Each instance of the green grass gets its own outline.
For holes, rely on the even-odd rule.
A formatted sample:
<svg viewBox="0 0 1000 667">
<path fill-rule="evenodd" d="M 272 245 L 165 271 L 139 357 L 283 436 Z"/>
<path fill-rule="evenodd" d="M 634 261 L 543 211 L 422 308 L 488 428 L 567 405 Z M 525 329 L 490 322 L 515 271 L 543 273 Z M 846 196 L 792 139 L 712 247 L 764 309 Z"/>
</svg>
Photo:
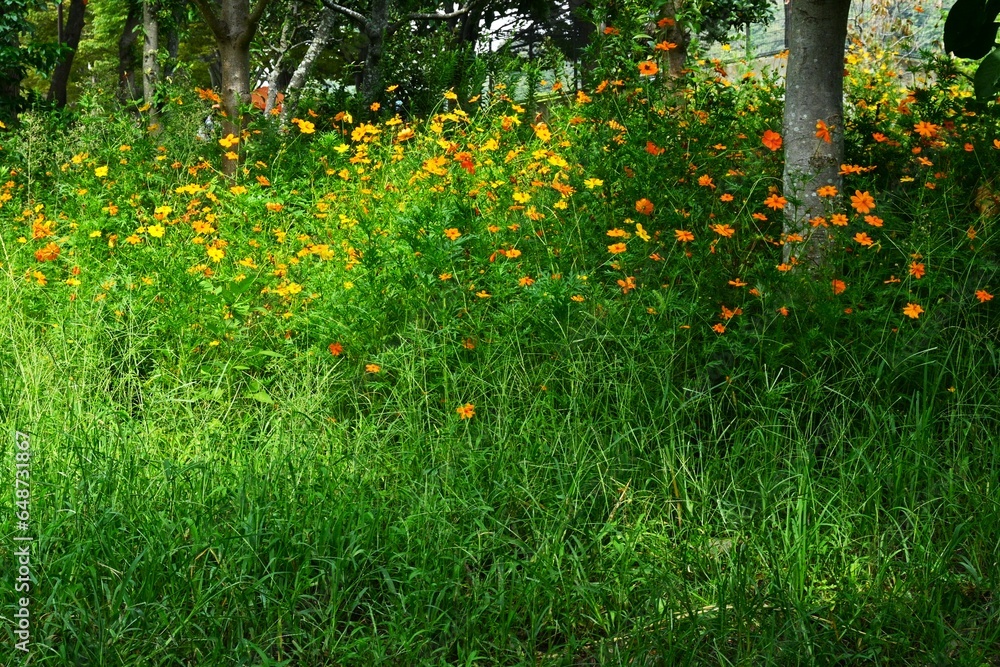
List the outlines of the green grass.
<svg viewBox="0 0 1000 667">
<path fill-rule="evenodd" d="M 782 215 L 763 203 L 781 184 L 782 155 L 761 145 L 762 132 L 780 127 L 781 88 L 769 73 L 726 86 L 712 70 L 694 72 L 679 94 L 637 75 L 636 62 L 654 56 L 642 21 L 622 18 L 620 35 L 605 35 L 590 101 L 549 106 L 547 133 L 531 128 L 532 112 L 498 97 L 486 109 L 379 127 L 357 136 L 319 100 L 315 134 L 280 134 L 271 120 L 256 116 L 241 146 L 248 170 L 230 183 L 210 168 L 222 149 L 194 138 L 208 105 L 177 89 L 163 115 L 169 131 L 153 138 L 127 115 L 112 118 L 95 100 L 65 118 L 30 114 L 0 137 L 0 274 L 0 495 L 14 500 L 14 431 L 31 433 L 32 643 L 27 656 L 13 649 L 15 515 L 0 513 L 0 666 L 209 665 L 1000 665 L 1000 491 L 1000 366 L 997 229 L 988 205 L 999 163 L 997 116 L 969 111 L 961 80 L 945 70 L 911 99 L 896 80 L 891 56 L 873 48 L 850 72 L 846 145 L 853 170 L 829 204 L 828 264 L 817 271 L 782 265 Z M 852 211 L 847 197 L 857 190 L 875 198 L 875 223 Z M 934 123 L 934 138 L 913 132 L 917 120 Z M 455 411 L 474 404 L 471 420 Z"/>
<path fill-rule="evenodd" d="M 925 362 L 926 391 L 909 396 L 885 394 L 892 382 L 869 387 L 874 367 L 891 361 L 838 346 L 830 352 L 837 363 L 804 379 L 788 368 L 749 368 L 745 360 L 729 360 L 730 377 L 712 385 L 693 351 L 670 339 L 654 349 L 640 329 L 614 332 L 597 319 L 544 341 L 525 340 L 509 328 L 486 330 L 474 351 L 459 348 L 440 331 L 410 328 L 382 362 L 395 376 L 339 376 L 310 354 L 268 362 L 270 403 L 248 397 L 255 386 L 246 371 L 186 369 L 139 378 L 146 341 L 141 318 L 116 342 L 110 331 L 70 319 L 43 331 L 17 315 L 9 286 L 5 293 L 4 426 L 33 432 L 32 525 L 38 536 L 30 665 L 604 664 L 996 664 L 1000 639 L 996 602 L 998 539 L 997 379 L 984 373 L 984 343 L 957 332 L 947 353 L 948 366 L 963 385 L 946 405 L 931 404 L 942 363 Z M 472 421 L 446 418 L 452 407 L 467 399 L 477 405 Z M 0 558 L 10 563 L 12 541 L 4 540 Z M 3 487 L 11 488 L 11 466 L 4 466 Z M 6 586 L 4 606 L 12 610 L 12 586 Z"/>
</svg>

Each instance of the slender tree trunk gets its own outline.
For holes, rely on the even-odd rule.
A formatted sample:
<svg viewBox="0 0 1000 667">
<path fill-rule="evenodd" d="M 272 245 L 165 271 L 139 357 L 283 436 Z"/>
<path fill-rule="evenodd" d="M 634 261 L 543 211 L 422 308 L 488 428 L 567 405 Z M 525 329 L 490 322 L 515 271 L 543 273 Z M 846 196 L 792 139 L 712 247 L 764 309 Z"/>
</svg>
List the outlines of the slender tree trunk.
<svg viewBox="0 0 1000 667">
<path fill-rule="evenodd" d="M 676 47 L 666 52 L 667 69 L 670 79 L 675 80 L 680 78 L 684 75 L 690 38 L 689 31 L 676 19 L 683 8 L 685 0 L 667 0 L 661 10 L 661 19 L 668 19 L 673 22 L 664 27 L 663 32 L 664 40 L 677 45 Z"/>
<path fill-rule="evenodd" d="M 789 202 L 785 210 L 785 228 L 788 233 L 800 233 L 809 240 L 802 247 L 798 259 L 816 267 L 823 263 L 828 240 L 823 226 L 812 227 L 809 220 L 823 214 L 823 206 L 816 192 L 822 185 L 833 185 L 841 190 L 842 178 L 839 173 L 844 157 L 843 128 L 843 68 L 850 0 L 795 0 L 790 3 L 788 35 L 790 49 L 787 68 L 783 134 L 785 148 L 784 193 Z M 831 141 L 827 142 L 816 135 L 818 121 L 824 122 L 829 130 Z M 791 259 L 791 246 L 785 244 L 785 260 Z"/>
<path fill-rule="evenodd" d="M 285 126 L 290 118 L 295 114 L 301 90 L 306 82 L 315 62 L 327 44 L 335 22 L 335 17 L 333 12 L 327 9 L 323 13 L 320 23 L 317 27 L 306 53 L 293 75 L 286 89 L 286 94 L 281 116 L 281 125 Z"/>
<path fill-rule="evenodd" d="M 284 62 L 293 37 L 297 20 L 297 4 L 293 4 L 291 10 L 286 16 L 283 22 L 278 48 L 278 55 L 272 64 L 270 76 L 268 80 L 268 94 L 265 102 L 264 111 L 265 115 L 270 114 L 276 105 L 279 91 L 279 84 L 284 66 Z"/>
<path fill-rule="evenodd" d="M 272 0 L 257 0 L 251 9 L 249 0 L 220 0 L 217 10 L 209 0 L 194 0 L 215 38 L 221 63 L 221 95 L 224 118 L 222 133 L 242 139 L 239 143 L 224 154 L 222 163 L 223 171 L 227 176 L 234 176 L 237 172 L 242 141 L 243 120 L 241 116 L 241 107 L 250 103 L 249 77 L 250 73 L 250 46 L 258 27 L 261 16 Z M 235 153 L 235 159 L 230 158 Z"/>
<path fill-rule="evenodd" d="M 71 50 L 61 62 L 57 64 L 53 73 L 47 97 L 48 101 L 53 101 L 60 107 L 65 107 L 67 100 L 69 79 L 76 50 L 81 38 L 85 18 L 86 0 L 71 0 L 68 17 L 63 36 L 64 42 Z"/>
<path fill-rule="evenodd" d="M 160 81 L 160 71 L 157 57 L 159 46 L 159 27 L 158 16 L 159 2 L 155 0 L 144 0 L 143 5 L 143 25 L 144 31 L 143 54 L 143 96 L 144 104 L 148 109 L 150 120 L 150 127 L 154 134 L 158 134 L 162 129 L 161 119 L 157 102 L 155 98 L 157 87 Z"/>
<path fill-rule="evenodd" d="M 164 64 L 162 75 L 165 79 L 170 78 L 176 70 L 179 58 L 180 40 L 180 33 L 182 25 L 186 22 L 186 5 L 179 3 L 175 3 L 171 11 L 171 20 L 166 35 L 166 42 L 167 58 Z"/>
<path fill-rule="evenodd" d="M 244 124 L 240 108 L 250 103 L 249 77 L 250 63 L 249 48 L 239 40 L 219 42 L 219 48 L 221 63 L 221 94 L 223 114 L 222 133 L 225 137 L 230 134 L 241 139 Z M 223 171 L 228 176 L 234 175 L 238 167 L 238 160 L 233 160 L 224 154 Z M 239 154 L 240 149 L 230 151 Z"/>
<path fill-rule="evenodd" d="M 123 105 L 133 103 L 138 97 L 138 93 L 136 81 L 136 71 L 138 64 L 135 47 L 142 21 L 142 7 L 139 2 L 130 2 L 123 30 L 118 42 L 118 99 Z"/>
<path fill-rule="evenodd" d="M 382 64 L 384 53 L 384 44 L 389 26 L 388 22 L 389 0 L 372 0 L 369 27 L 367 31 L 368 44 L 362 76 L 361 90 L 363 103 L 366 109 L 381 97 L 382 69 Z"/>
</svg>

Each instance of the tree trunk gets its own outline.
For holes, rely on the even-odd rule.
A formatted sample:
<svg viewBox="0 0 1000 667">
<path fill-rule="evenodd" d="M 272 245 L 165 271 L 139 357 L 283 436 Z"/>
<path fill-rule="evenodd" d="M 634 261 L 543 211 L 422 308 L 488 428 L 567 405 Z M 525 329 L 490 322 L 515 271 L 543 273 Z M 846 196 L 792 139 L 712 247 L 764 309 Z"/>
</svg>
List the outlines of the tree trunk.
<svg viewBox="0 0 1000 667">
<path fill-rule="evenodd" d="M 232 135 L 241 139 L 241 143 L 228 151 L 239 155 L 242 142 L 241 134 L 244 124 L 240 108 L 250 103 L 249 79 L 250 57 L 248 45 L 244 45 L 241 40 L 219 41 L 219 49 L 221 61 L 221 95 L 224 118 L 222 125 L 222 136 Z M 238 167 L 238 160 L 233 160 L 224 154 L 223 163 L 223 172 L 228 176 L 234 175 Z"/>
<path fill-rule="evenodd" d="M 332 11 L 325 9 L 319 25 L 318 25 L 305 55 L 293 74 L 291 79 L 287 86 L 285 99 L 281 115 L 281 125 L 285 126 L 290 118 L 295 114 L 299 99 L 300 92 L 307 80 L 313 65 L 325 47 L 329 39 L 335 21 L 335 17 Z"/>
<path fill-rule="evenodd" d="M 372 0 L 369 24 L 366 34 L 368 42 L 362 77 L 362 86 L 361 90 L 364 107 L 368 109 L 372 103 L 376 102 L 381 95 L 382 69 L 382 63 L 384 52 L 384 43 L 388 30 L 388 22 L 389 0 Z"/>
<path fill-rule="evenodd" d="M 221 63 L 221 96 L 224 118 L 222 131 L 224 136 L 232 135 L 241 139 L 240 143 L 232 147 L 224 154 L 222 163 L 223 171 L 227 176 L 234 176 L 237 172 L 242 141 L 243 120 L 241 116 L 241 107 L 250 103 L 249 77 L 250 73 L 250 46 L 258 27 L 261 16 L 272 0 L 257 0 L 252 10 L 248 0 L 220 0 L 217 11 L 209 0 L 194 0 L 215 38 Z M 231 159 L 230 154 L 235 154 L 237 159 Z"/>
<path fill-rule="evenodd" d="M 667 0 L 661 10 L 661 19 L 668 19 L 674 22 L 663 27 L 663 36 L 665 41 L 676 44 L 676 47 L 666 52 L 667 72 L 671 80 L 676 80 L 684 76 L 690 37 L 689 31 L 676 19 L 683 8 L 685 0 Z"/>
<path fill-rule="evenodd" d="M 167 58 L 164 64 L 162 75 L 165 79 L 169 79 L 176 70 L 179 61 L 180 39 L 181 28 L 186 22 L 186 4 L 174 3 L 171 12 L 171 17 L 166 34 L 166 42 Z"/>
<path fill-rule="evenodd" d="M 53 101 L 60 107 L 64 107 L 67 102 L 68 83 L 76 50 L 81 38 L 85 18 L 86 0 L 71 0 L 67 22 L 64 32 L 64 43 L 71 49 L 63 60 L 57 64 L 53 73 L 47 97 L 48 101 Z"/>
<path fill-rule="evenodd" d="M 275 107 L 279 90 L 279 82 L 285 69 L 285 58 L 291 45 L 291 41 L 294 35 L 297 18 L 297 4 L 293 4 L 289 12 L 283 21 L 281 33 L 277 50 L 278 54 L 271 66 L 271 71 L 268 80 L 268 92 L 264 108 L 265 115 L 269 115 Z"/>
<path fill-rule="evenodd" d="M 785 210 L 785 232 L 800 233 L 808 239 L 800 248 L 798 259 L 816 267 L 823 263 L 828 242 L 823 226 L 812 228 L 809 219 L 823 214 L 823 205 L 815 190 L 824 185 L 834 185 L 839 191 L 843 185 L 839 167 L 844 158 L 843 125 L 843 70 L 850 0 L 796 0 L 790 3 L 788 35 L 790 49 L 787 68 L 783 134 L 785 146 L 784 193 L 789 202 Z M 829 129 L 831 141 L 827 142 L 816 136 L 818 121 L 823 121 Z M 791 259 L 791 246 L 785 244 L 785 260 Z"/>
<path fill-rule="evenodd" d="M 136 82 L 136 71 L 138 64 L 138 58 L 136 57 L 135 46 L 139 33 L 139 29 L 142 23 L 142 6 L 137 2 L 130 2 L 123 30 L 118 42 L 118 97 L 121 104 L 129 104 L 138 99 L 138 92 Z"/>
<path fill-rule="evenodd" d="M 144 0 L 143 5 L 143 25 L 144 31 L 143 54 L 143 94 L 144 106 L 147 107 L 150 119 L 150 127 L 153 134 L 158 134 L 162 129 L 159 111 L 155 97 L 160 79 L 160 71 L 157 57 L 159 46 L 159 27 L 158 16 L 159 2 L 155 0 Z"/>
</svg>

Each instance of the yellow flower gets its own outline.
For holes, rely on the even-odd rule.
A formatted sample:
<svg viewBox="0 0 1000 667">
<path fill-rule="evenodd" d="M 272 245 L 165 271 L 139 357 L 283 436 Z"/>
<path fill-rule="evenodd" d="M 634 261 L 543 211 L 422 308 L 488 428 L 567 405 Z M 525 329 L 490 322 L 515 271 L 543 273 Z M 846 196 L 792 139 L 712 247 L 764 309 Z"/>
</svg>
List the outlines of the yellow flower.
<svg viewBox="0 0 1000 667">
<path fill-rule="evenodd" d="M 467 403 L 463 405 L 456 408 L 456 412 L 461 420 L 470 419 L 475 415 L 475 407 L 472 403 Z"/>
<path fill-rule="evenodd" d="M 247 193 L 247 188 L 241 185 L 236 185 L 238 186 L 233 186 L 228 189 L 235 195 L 241 195 Z"/>
<path fill-rule="evenodd" d="M 96 168 L 95 168 L 94 172 L 97 177 L 103 178 L 107 176 L 108 172 L 108 166 L 101 166 Z"/>
<path fill-rule="evenodd" d="M 218 263 L 224 258 L 225 254 L 223 250 L 213 246 L 211 246 L 206 249 L 208 255 L 214 262 Z"/>
<path fill-rule="evenodd" d="M 227 136 L 219 140 L 219 144 L 223 147 L 228 149 L 235 145 L 239 142 L 239 138 L 234 136 L 231 132 Z"/>
<path fill-rule="evenodd" d="M 156 238 L 162 238 L 165 232 L 165 228 L 160 225 L 150 225 L 147 230 L 150 236 Z"/>
</svg>

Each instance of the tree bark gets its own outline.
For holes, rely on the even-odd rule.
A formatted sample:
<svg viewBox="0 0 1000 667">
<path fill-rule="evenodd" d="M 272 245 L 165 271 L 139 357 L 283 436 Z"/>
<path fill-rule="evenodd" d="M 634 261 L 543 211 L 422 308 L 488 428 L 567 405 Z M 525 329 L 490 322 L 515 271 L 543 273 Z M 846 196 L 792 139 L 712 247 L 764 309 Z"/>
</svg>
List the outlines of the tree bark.
<svg viewBox="0 0 1000 667">
<path fill-rule="evenodd" d="M 815 268 L 824 262 L 828 240 L 824 226 L 812 227 L 809 220 L 824 213 L 823 205 L 816 191 L 820 186 L 831 185 L 841 189 L 843 180 L 839 173 L 844 157 L 843 126 L 843 70 L 850 0 L 792 0 L 788 15 L 789 52 L 786 79 L 784 126 L 785 163 L 783 179 L 784 193 L 789 202 L 785 210 L 785 232 L 802 234 L 808 240 L 799 246 L 797 258 Z M 829 129 L 831 141 L 827 142 L 816 135 L 818 121 L 823 121 Z M 792 247 L 785 244 L 785 260 L 792 259 Z"/>
<path fill-rule="evenodd" d="M 371 11 L 367 33 L 368 43 L 362 76 L 362 101 L 365 109 L 369 108 L 371 104 L 377 101 L 381 93 L 382 67 L 385 40 L 389 27 L 388 17 L 389 5 L 389 0 L 372 0 Z"/>
<path fill-rule="evenodd" d="M 67 104 L 68 84 L 75 53 L 80 41 L 85 19 L 86 0 L 71 0 L 68 17 L 64 32 L 64 43 L 71 49 L 62 61 L 57 64 L 54 70 L 47 96 L 47 100 L 55 102 L 59 107 L 63 107 Z"/>
<path fill-rule="evenodd" d="M 663 29 L 664 40 L 677 45 L 676 47 L 666 52 L 667 72 L 671 80 L 677 80 L 684 75 L 690 41 L 690 32 L 676 19 L 683 8 L 685 0 L 668 0 L 661 9 L 661 19 L 672 19 L 673 23 Z"/>
<path fill-rule="evenodd" d="M 157 57 L 159 46 L 159 23 L 157 14 L 159 9 L 159 0 L 144 0 L 143 5 L 143 27 L 144 31 L 143 54 L 143 94 L 144 106 L 147 107 L 150 119 L 150 124 L 153 134 L 159 134 L 162 130 L 161 118 L 155 97 L 160 78 L 160 71 Z"/>
<path fill-rule="evenodd" d="M 249 48 L 244 47 L 239 40 L 219 42 L 222 86 L 221 91 L 222 107 L 224 115 L 222 126 L 222 133 L 225 137 L 230 134 L 242 140 L 241 136 L 244 122 L 240 108 L 250 103 L 249 77 L 250 61 Z M 233 160 L 224 154 L 223 165 L 223 172 L 230 176 L 235 175 L 238 165 L 238 160 Z M 238 149 L 230 152 L 240 153 Z"/>
<path fill-rule="evenodd" d="M 286 89 L 284 103 L 281 114 L 281 126 L 287 125 L 288 119 L 295 114 L 301 90 L 306 82 L 314 64 L 326 45 L 335 22 L 335 15 L 331 10 L 325 9 L 319 25 L 318 25 L 305 55 L 293 74 Z"/>
<path fill-rule="evenodd" d="M 286 68 L 285 64 L 285 58 L 290 48 L 295 31 L 297 18 L 297 4 L 293 4 L 283 22 L 277 51 L 278 55 L 271 65 L 271 72 L 268 81 L 268 94 L 265 102 L 264 111 L 265 115 L 269 115 L 276 105 L 279 91 L 279 85 L 283 72 Z"/>
<path fill-rule="evenodd" d="M 135 46 L 139 33 L 139 29 L 142 24 L 142 7 L 139 2 L 129 2 L 128 11 L 121 35 L 118 41 L 118 97 L 121 104 L 129 104 L 138 99 L 138 91 L 136 81 L 136 71 L 138 64 L 138 58 L 136 57 Z"/>
<path fill-rule="evenodd" d="M 222 131 L 224 136 L 231 134 L 235 137 L 241 138 L 244 123 L 241 114 L 241 106 L 249 104 L 250 46 L 264 11 L 272 0 L 257 0 L 252 8 L 248 0 L 220 0 L 218 12 L 208 0 L 194 0 L 215 38 L 221 62 L 221 97 L 224 116 Z M 242 141 L 224 154 L 222 163 L 223 171 L 227 176 L 235 176 L 239 163 L 238 156 L 242 146 Z M 238 155 L 236 160 L 229 158 L 230 152 Z"/>
</svg>

